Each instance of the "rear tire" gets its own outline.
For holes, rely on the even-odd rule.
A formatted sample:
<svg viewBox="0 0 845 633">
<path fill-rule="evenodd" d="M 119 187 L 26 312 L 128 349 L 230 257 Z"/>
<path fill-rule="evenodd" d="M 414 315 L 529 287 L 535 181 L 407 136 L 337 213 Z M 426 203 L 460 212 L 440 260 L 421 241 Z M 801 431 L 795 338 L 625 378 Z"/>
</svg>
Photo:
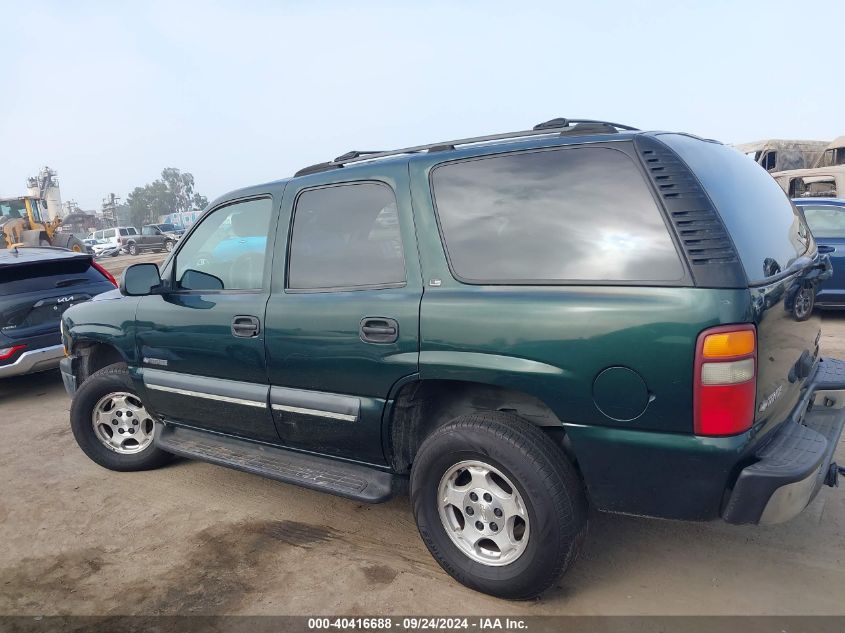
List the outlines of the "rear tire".
<svg viewBox="0 0 845 633">
<path fill-rule="evenodd" d="M 129 376 L 128 368 L 122 363 L 116 363 L 97 371 L 84 381 L 75 394 L 70 408 L 70 421 L 73 434 L 79 446 L 88 457 L 101 466 L 114 471 L 137 471 L 157 468 L 167 463 L 172 456 L 156 447 L 151 437 L 156 422 L 146 411 Z M 114 404 L 121 401 L 126 404 Z"/>
<path fill-rule="evenodd" d="M 137 245 L 133 243 L 129 245 L 127 250 L 130 255 L 134 256 L 138 254 L 138 250 Z"/>
<path fill-rule="evenodd" d="M 415 458 L 411 474 L 411 500 L 420 535 L 431 553 L 447 573 L 464 585 L 485 593 L 508 599 L 529 599 L 537 596 L 553 585 L 575 560 L 587 531 L 587 502 L 582 482 L 564 453 L 538 428 L 511 414 L 493 412 L 463 416 L 438 429 L 424 441 Z"/>
</svg>

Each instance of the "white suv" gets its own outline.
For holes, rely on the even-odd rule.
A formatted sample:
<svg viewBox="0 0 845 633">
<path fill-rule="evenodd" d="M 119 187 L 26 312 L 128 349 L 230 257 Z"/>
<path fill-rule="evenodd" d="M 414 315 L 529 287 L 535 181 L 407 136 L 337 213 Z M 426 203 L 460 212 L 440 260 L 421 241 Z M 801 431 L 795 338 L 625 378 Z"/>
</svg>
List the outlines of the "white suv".
<svg viewBox="0 0 845 633">
<path fill-rule="evenodd" d="M 108 254 L 118 255 L 126 238 L 132 236 L 138 236 L 139 233 L 135 227 L 128 226 L 126 227 L 117 227 L 95 231 L 91 236 L 97 242 L 92 247 L 96 255 Z M 113 251 L 112 253 L 108 253 L 108 251 Z"/>
</svg>

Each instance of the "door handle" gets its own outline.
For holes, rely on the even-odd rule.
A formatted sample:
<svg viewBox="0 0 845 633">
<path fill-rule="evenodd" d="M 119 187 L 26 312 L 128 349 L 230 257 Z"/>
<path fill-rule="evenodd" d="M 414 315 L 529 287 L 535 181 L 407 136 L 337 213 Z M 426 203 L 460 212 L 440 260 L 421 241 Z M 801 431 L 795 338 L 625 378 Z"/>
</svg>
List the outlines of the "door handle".
<svg viewBox="0 0 845 633">
<path fill-rule="evenodd" d="M 233 318 L 231 326 L 231 331 L 233 336 L 238 337 L 248 338 L 257 336 L 260 332 L 260 322 L 257 317 L 248 315 L 238 315 Z"/>
<path fill-rule="evenodd" d="M 360 322 L 359 335 L 362 341 L 372 343 L 392 343 L 398 341 L 399 329 L 397 321 L 391 318 L 379 317 L 366 317 Z"/>
</svg>

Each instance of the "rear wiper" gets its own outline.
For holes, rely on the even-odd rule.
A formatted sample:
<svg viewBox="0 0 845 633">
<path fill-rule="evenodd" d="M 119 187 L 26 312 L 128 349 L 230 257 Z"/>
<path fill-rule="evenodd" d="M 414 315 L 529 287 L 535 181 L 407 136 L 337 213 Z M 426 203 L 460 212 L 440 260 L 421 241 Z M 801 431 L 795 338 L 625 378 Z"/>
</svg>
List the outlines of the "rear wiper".
<svg viewBox="0 0 845 633">
<path fill-rule="evenodd" d="M 86 283 L 88 280 L 85 278 L 73 278 L 71 279 L 67 279 L 59 281 L 55 283 L 55 287 L 64 287 Z"/>
</svg>

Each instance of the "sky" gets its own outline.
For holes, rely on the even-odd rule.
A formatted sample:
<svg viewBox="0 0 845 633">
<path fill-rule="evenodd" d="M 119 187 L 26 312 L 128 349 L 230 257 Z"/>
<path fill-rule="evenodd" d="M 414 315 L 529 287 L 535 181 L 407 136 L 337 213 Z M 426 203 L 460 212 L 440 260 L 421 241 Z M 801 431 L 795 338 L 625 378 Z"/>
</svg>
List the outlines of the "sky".
<svg viewBox="0 0 845 633">
<path fill-rule="evenodd" d="M 769 138 L 831 139 L 845 133 L 845 83 L 842 79 L 839 36 L 845 23 L 845 2 L 723 0 L 597 0 L 573 2 L 378 2 L 249 2 L 109 2 L 0 0 L 0 87 L 0 197 L 25 194 L 25 179 L 47 164 L 58 172 L 63 200 L 74 200 L 85 210 L 97 209 L 110 191 L 124 199 L 133 188 L 155 180 L 165 166 L 193 173 L 197 190 L 211 199 L 231 189 L 288 176 L 302 166 L 331 159 L 351 149 L 387 149 L 484 134 L 525 129 L 556 116 L 603 119 L 649 129 L 683 131 L 732 143 Z"/>
</svg>

